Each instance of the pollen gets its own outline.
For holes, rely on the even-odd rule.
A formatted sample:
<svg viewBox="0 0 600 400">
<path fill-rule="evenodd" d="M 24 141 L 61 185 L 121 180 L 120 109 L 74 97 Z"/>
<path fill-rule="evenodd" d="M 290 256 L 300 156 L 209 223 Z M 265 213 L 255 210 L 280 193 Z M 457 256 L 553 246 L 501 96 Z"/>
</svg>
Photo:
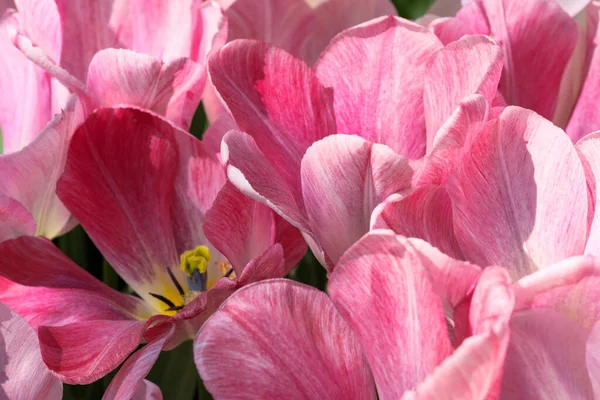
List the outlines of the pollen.
<svg viewBox="0 0 600 400">
<path fill-rule="evenodd" d="M 207 279 L 207 265 L 211 258 L 210 250 L 207 246 L 199 245 L 195 249 L 184 252 L 180 257 L 180 268 L 188 276 L 188 282 L 192 290 L 201 291 L 206 291 Z"/>
</svg>

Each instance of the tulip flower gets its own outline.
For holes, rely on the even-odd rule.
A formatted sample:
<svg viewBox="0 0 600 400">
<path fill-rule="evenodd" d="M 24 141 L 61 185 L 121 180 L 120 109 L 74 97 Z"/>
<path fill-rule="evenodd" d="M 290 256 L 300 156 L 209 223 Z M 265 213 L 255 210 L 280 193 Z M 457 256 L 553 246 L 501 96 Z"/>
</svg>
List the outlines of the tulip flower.
<svg viewBox="0 0 600 400">
<path fill-rule="evenodd" d="M 245 193 L 265 203 L 302 231 L 323 264 L 332 269 L 346 249 L 370 229 L 371 211 L 389 195 L 409 188 L 418 165 L 413 160 L 423 157 L 437 130 L 466 96 L 480 94 L 491 104 L 496 101 L 496 88 L 502 67 L 501 50 L 485 36 L 471 36 L 445 48 L 435 36 L 419 25 L 394 17 L 386 17 L 352 28 L 338 35 L 319 59 L 314 69 L 279 48 L 258 41 L 233 41 L 212 54 L 208 63 L 212 82 L 225 102 L 241 131 L 228 132 L 223 139 L 222 153 L 230 181 Z M 436 65 L 447 66 L 441 71 L 429 67 L 437 57 L 443 60 Z M 333 135 L 337 133 L 354 134 L 359 136 Z"/>
<path fill-rule="evenodd" d="M 76 224 L 70 213 L 55 195 L 56 182 L 63 168 L 69 139 L 78 125 L 97 107 L 124 104 L 139 106 L 164 115 L 175 123 L 188 128 L 205 86 L 204 60 L 213 43 L 218 45 L 224 26 L 221 10 L 215 4 L 185 4 L 181 2 L 162 8 L 155 14 L 137 12 L 141 4 L 129 1 L 127 10 L 112 1 L 70 4 L 45 0 L 40 2 L 17 1 L 19 13 L 9 12 L 0 24 L 1 71 L 0 88 L 4 95 L 0 100 L 0 120 L 3 148 L 0 163 L 5 179 L 0 185 L 0 220 L 3 226 L 0 239 L 6 239 L 25 234 L 53 238 L 69 230 Z M 188 40 L 170 40 L 168 34 L 158 38 L 138 27 L 152 22 L 152 26 L 168 30 L 176 23 L 179 30 L 183 24 L 178 16 L 187 14 L 189 7 L 197 11 L 197 17 L 188 23 Z M 117 22 L 109 27 L 99 17 L 110 11 Z M 81 105 L 74 100 L 67 104 L 68 88 L 78 95 Z M 142 54 L 127 50 L 103 49 L 109 46 L 125 46 L 147 54 Z M 199 39 L 191 33 L 203 28 L 203 34 Z M 115 33 L 120 31 L 122 42 L 115 42 Z M 74 39 L 82 37 L 90 41 L 80 42 Z M 55 113 L 63 114 L 53 119 Z"/>
<path fill-rule="evenodd" d="M 50 242 L 42 238 L 22 237 L 0 243 L 0 300 L 24 317 L 38 332 L 43 360 L 62 381 L 73 384 L 85 384 L 96 380 L 117 367 L 144 341 L 148 344 L 127 360 L 108 389 L 105 398 L 129 398 L 149 370 L 163 348 L 169 349 L 194 335 L 201 324 L 223 299 L 240 286 L 269 277 L 283 277 L 306 252 L 305 244 L 297 231 L 281 221 L 267 208 L 245 197 L 226 182 L 224 171 L 215 155 L 207 153 L 199 141 L 160 117 L 133 108 L 97 109 L 78 129 L 71 142 L 64 172 L 57 185 L 57 195 L 78 220 L 110 264 L 140 297 L 126 295 L 109 288 L 70 261 Z"/>
<path fill-rule="evenodd" d="M 445 44 L 455 40 L 466 34 L 487 34 L 493 37 L 502 48 L 506 60 L 499 89 L 508 104 L 532 109 L 564 129 L 574 142 L 591 132 L 600 129 L 600 123 L 595 116 L 595 103 L 597 83 L 600 75 L 596 68 L 598 55 L 596 45 L 598 30 L 599 11 L 597 3 L 585 1 L 528 0 L 524 1 L 510 0 L 495 1 L 487 0 L 469 1 L 453 18 L 442 18 L 431 22 L 430 27 Z"/>
<path fill-rule="evenodd" d="M 510 335 L 508 324 L 514 301 L 507 274 L 500 268 L 490 268 L 482 273 L 478 267 L 449 258 L 424 242 L 396 236 L 389 231 L 370 232 L 346 252 L 330 276 L 329 287 L 330 296 L 313 288 L 287 280 L 269 280 L 246 287 L 232 296 L 203 326 L 195 343 L 195 360 L 204 383 L 215 399 L 285 398 L 296 399 L 483 399 L 496 393 L 499 387 L 505 354 Z M 225 329 L 246 344 L 234 350 L 223 344 Z M 456 334 L 461 329 L 469 334 L 460 341 Z M 230 379 L 234 370 L 236 379 Z"/>
<path fill-rule="evenodd" d="M 600 262 L 592 257 L 574 258 L 511 284 L 505 269 L 496 266 L 484 269 L 448 258 L 424 242 L 396 236 L 388 231 L 370 232 L 346 252 L 330 276 L 329 297 L 324 293 L 295 282 L 280 280 L 263 281 L 240 290 L 225 302 L 203 326 L 195 343 L 195 360 L 202 378 L 215 399 L 285 398 L 296 399 L 515 399 L 592 398 L 600 375 L 597 365 L 597 315 L 595 302 L 599 285 Z M 236 349 L 226 346 L 225 339 L 233 333 L 247 345 Z"/>
</svg>

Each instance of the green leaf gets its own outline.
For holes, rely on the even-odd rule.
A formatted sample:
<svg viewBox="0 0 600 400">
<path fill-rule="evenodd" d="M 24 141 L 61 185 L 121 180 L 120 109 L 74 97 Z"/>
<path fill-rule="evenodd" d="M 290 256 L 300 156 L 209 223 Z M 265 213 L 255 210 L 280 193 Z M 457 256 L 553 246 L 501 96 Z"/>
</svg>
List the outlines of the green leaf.
<svg viewBox="0 0 600 400">
<path fill-rule="evenodd" d="M 398 14 L 402 17 L 409 19 L 414 20 L 424 15 L 434 2 L 434 0 L 392 0 L 397 10 Z M 444 0 L 436 0 L 439 1 L 446 1 Z"/>
<path fill-rule="evenodd" d="M 309 249 L 297 267 L 288 274 L 288 278 L 307 284 L 321 290 L 325 291 L 327 283 L 326 269 L 319 263 L 313 253 Z"/>
<path fill-rule="evenodd" d="M 0 130 L 0 154 L 3 154 L 3 137 L 1 127 Z"/>
<path fill-rule="evenodd" d="M 190 128 L 190 133 L 198 139 L 202 139 L 203 134 L 209 126 L 209 122 L 202 104 L 202 102 L 198 107 L 193 117 L 192 122 Z"/>
</svg>

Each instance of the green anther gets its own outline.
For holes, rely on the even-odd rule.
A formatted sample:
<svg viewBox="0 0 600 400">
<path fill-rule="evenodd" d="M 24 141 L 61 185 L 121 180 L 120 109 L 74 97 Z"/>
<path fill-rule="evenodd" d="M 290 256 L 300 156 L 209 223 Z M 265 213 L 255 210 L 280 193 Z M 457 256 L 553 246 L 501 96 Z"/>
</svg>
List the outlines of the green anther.
<svg viewBox="0 0 600 400">
<path fill-rule="evenodd" d="M 188 277 L 193 278 L 194 271 L 198 271 L 201 275 L 202 274 L 206 273 L 207 267 L 207 263 L 211 260 L 211 256 L 209 248 L 202 245 L 197 247 L 193 250 L 185 251 L 180 257 L 180 268 Z"/>
</svg>

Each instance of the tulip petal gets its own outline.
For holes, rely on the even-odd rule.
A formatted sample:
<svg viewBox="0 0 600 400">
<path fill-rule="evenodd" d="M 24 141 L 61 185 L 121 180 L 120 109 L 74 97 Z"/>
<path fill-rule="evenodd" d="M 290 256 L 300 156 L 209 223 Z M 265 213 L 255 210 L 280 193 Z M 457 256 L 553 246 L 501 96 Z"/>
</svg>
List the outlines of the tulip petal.
<svg viewBox="0 0 600 400">
<path fill-rule="evenodd" d="M 502 70 L 502 52 L 492 39 L 485 36 L 470 35 L 448 45 L 436 53 L 427 66 L 425 73 L 424 98 L 425 120 L 427 128 L 427 143 L 428 151 L 431 147 L 438 131 L 451 116 L 464 99 L 474 94 L 483 95 L 489 105 L 493 102 Z"/>
<path fill-rule="evenodd" d="M 349 323 L 362 345 L 376 382 L 379 398 L 383 400 L 400 398 L 404 392 L 413 388 L 424 380 L 452 351 L 445 319 L 442 301 L 435 291 L 419 251 L 404 240 L 388 231 L 367 234 L 346 252 L 331 275 L 328 288 L 336 308 Z"/>
<path fill-rule="evenodd" d="M 163 397 L 159 387 L 155 384 L 145 379 L 139 382 L 135 390 L 132 400 L 163 400 Z"/>
<path fill-rule="evenodd" d="M 165 344 L 174 331 L 173 325 L 167 325 L 159 328 L 161 331 L 156 334 L 155 338 L 134 354 L 125 362 L 119 371 L 115 376 L 103 396 L 104 400 L 115 399 L 130 399 L 136 392 L 141 382 L 145 382 L 144 377 L 147 375 L 154 364 Z"/>
<path fill-rule="evenodd" d="M 554 1 L 549 0 L 535 1 L 503 0 L 479 0 L 471 2 L 457 13 L 457 18 L 471 28 L 473 32 L 491 34 L 504 50 L 504 69 L 499 87 L 508 104 L 521 106 L 532 110 L 549 119 L 554 117 L 562 75 L 573 52 L 578 37 L 576 22 Z M 487 24 L 489 30 L 483 33 L 479 27 Z M 480 12 L 472 12 L 476 8 Z"/>
<path fill-rule="evenodd" d="M 16 5 L 19 13 L 20 31 L 26 36 L 42 50 L 47 56 L 51 60 L 56 63 L 60 62 L 63 43 L 62 44 L 63 36 L 61 29 L 61 19 L 59 13 L 57 1 L 53 0 L 17 0 Z"/>
<path fill-rule="evenodd" d="M 585 253 L 600 256 L 600 152 L 599 148 L 600 144 L 600 132 L 587 135 L 576 143 L 576 147 L 582 160 L 586 175 L 589 190 L 591 191 L 590 200 L 588 207 L 588 220 L 591 220 Z"/>
<path fill-rule="evenodd" d="M 576 399 L 593 399 L 593 392 L 585 361 L 587 334 L 581 330 L 576 322 L 551 310 L 539 309 L 528 311 L 521 311 L 512 316 L 510 324 L 511 336 L 505 362 L 505 371 L 502 383 L 501 399 L 549 399 L 553 398 Z"/>
<path fill-rule="evenodd" d="M 238 291 L 215 313 L 199 332 L 194 347 L 196 365 L 207 388 L 215 398 L 242 399 L 358 399 L 377 399 L 371 375 L 359 345 L 350 328 L 338 313 L 326 294 L 308 286 L 285 280 L 271 280 L 250 285 Z M 245 346 L 231 346 L 231 337 Z"/>
<path fill-rule="evenodd" d="M 452 205 L 445 188 L 435 185 L 424 185 L 405 195 L 393 194 L 377 207 L 373 212 L 371 229 L 391 229 L 397 234 L 408 237 L 422 238 L 452 257 L 460 259 L 464 258 L 453 229 Z"/>
<path fill-rule="evenodd" d="M 71 220 L 71 214 L 55 194 L 57 182 L 65 165 L 66 155 L 70 139 L 76 127 L 83 119 L 82 115 L 75 102 L 71 102 L 65 111 L 54 119 L 39 135 L 33 142 L 19 152 L 0 156 L 0 169 L 4 178 L 0 181 L 0 194 L 10 197 L 19 202 L 33 217 L 37 224 L 37 235 L 53 238 L 63 233 L 72 227 Z"/>
<path fill-rule="evenodd" d="M 227 106 L 240 129 L 252 136 L 270 164 L 277 167 L 277 176 L 284 181 L 295 198 L 300 199 L 300 163 L 305 151 L 314 142 L 337 131 L 333 109 L 332 90 L 321 85 L 314 72 L 302 61 L 294 58 L 281 49 L 258 41 L 239 40 L 230 43 L 209 57 L 209 71 L 212 82 Z"/>
<path fill-rule="evenodd" d="M 454 216 L 454 227 L 461 249 L 468 260 L 480 265 L 500 265 L 508 268 L 513 278 L 519 278 L 560 260 L 583 252 L 587 227 L 587 196 L 584 171 L 574 147 L 564 132 L 533 112 L 515 107 L 509 107 L 479 135 L 462 161 L 454 176 L 449 179 L 447 189 L 452 200 Z"/>
<path fill-rule="evenodd" d="M 231 183 L 227 183 L 220 191 L 211 209 L 207 212 L 204 227 L 205 234 L 210 241 L 227 259 L 234 269 L 237 276 L 241 274 L 243 268 L 254 258 L 259 255 L 273 243 L 274 235 L 274 219 L 273 212 L 266 206 L 251 199 L 237 190 Z"/>
<path fill-rule="evenodd" d="M 386 17 L 346 30 L 335 38 L 320 58 L 316 66 L 317 75 L 323 84 L 334 89 L 334 101 L 338 133 L 357 134 L 370 141 L 387 145 L 399 154 L 411 158 L 418 158 L 425 154 L 425 122 L 423 100 L 424 81 L 426 63 L 442 45 L 435 36 L 419 25 L 395 17 Z M 398 97 L 402 97 L 402 108 L 397 106 Z"/>
<path fill-rule="evenodd" d="M 153 111 L 164 116 L 173 123 L 188 129 L 203 92 L 206 79 L 205 73 L 202 66 L 184 58 L 176 58 L 169 62 L 165 63 L 147 55 L 120 49 L 107 49 L 98 52 L 91 61 L 89 68 L 87 84 L 88 89 L 98 102 L 98 107 L 125 104 L 136 106 Z"/>
<path fill-rule="evenodd" d="M 595 396 L 600 395 L 600 354 L 599 350 L 600 342 L 600 321 L 594 325 L 591 333 L 588 338 L 586 346 L 586 364 L 593 388 Z"/>
<path fill-rule="evenodd" d="M 406 189 L 410 184 L 412 170 L 408 164 L 407 159 L 398 155 L 386 146 L 371 143 L 358 136 L 340 135 L 332 135 L 312 145 L 307 151 L 302 161 L 301 173 L 304 202 L 309 219 L 311 228 L 317 242 L 323 249 L 333 264 L 337 263 L 343 252 L 369 230 L 370 219 L 375 206 L 391 194 Z"/>
<path fill-rule="evenodd" d="M 18 398 L 58 400 L 62 398 L 62 384 L 56 377 L 52 375 L 43 362 L 40 352 L 38 340 L 34 330 L 24 319 L 5 305 L 0 303 L 0 363 L 2 372 L 0 386 L 0 397 L 6 399 L 14 399 Z"/>
<path fill-rule="evenodd" d="M 177 128 L 154 115 L 135 109 L 124 108 L 120 109 L 99 109 L 78 129 L 72 140 L 64 172 L 58 184 L 57 194 L 80 222 L 107 260 L 131 287 L 150 304 L 161 305 L 150 293 L 166 294 L 166 285 L 176 295 L 175 289 L 165 269 L 170 268 L 176 277 L 183 274 L 179 268 L 179 255 L 176 251 L 171 221 L 170 208 L 174 190 L 173 186 L 178 166 L 177 146 L 174 138 Z M 180 284 L 187 285 L 182 277 Z"/>
<path fill-rule="evenodd" d="M 42 69 L 32 63 L 12 44 L 7 31 L 7 24 L 11 21 L 15 23 L 14 18 L 9 16 L 0 22 L 0 70 L 0 74 L 3 78 L 0 81 L 0 121 L 1 128 L 0 147 L 0 154 L 8 154 L 18 151 L 33 141 L 36 136 L 40 133 L 52 118 L 52 112 L 50 78 Z"/>
<path fill-rule="evenodd" d="M 27 209 L 14 199 L 0 195 L 0 242 L 10 239 L 25 235 L 32 236 L 36 233 L 36 225 L 35 221 Z"/>
<path fill-rule="evenodd" d="M 247 285 L 251 283 L 272 278 L 282 278 L 286 276 L 289 271 L 285 266 L 283 255 L 283 250 L 279 244 L 274 244 L 268 248 L 261 254 L 253 259 L 245 267 L 236 282 L 241 286 Z"/>
</svg>

